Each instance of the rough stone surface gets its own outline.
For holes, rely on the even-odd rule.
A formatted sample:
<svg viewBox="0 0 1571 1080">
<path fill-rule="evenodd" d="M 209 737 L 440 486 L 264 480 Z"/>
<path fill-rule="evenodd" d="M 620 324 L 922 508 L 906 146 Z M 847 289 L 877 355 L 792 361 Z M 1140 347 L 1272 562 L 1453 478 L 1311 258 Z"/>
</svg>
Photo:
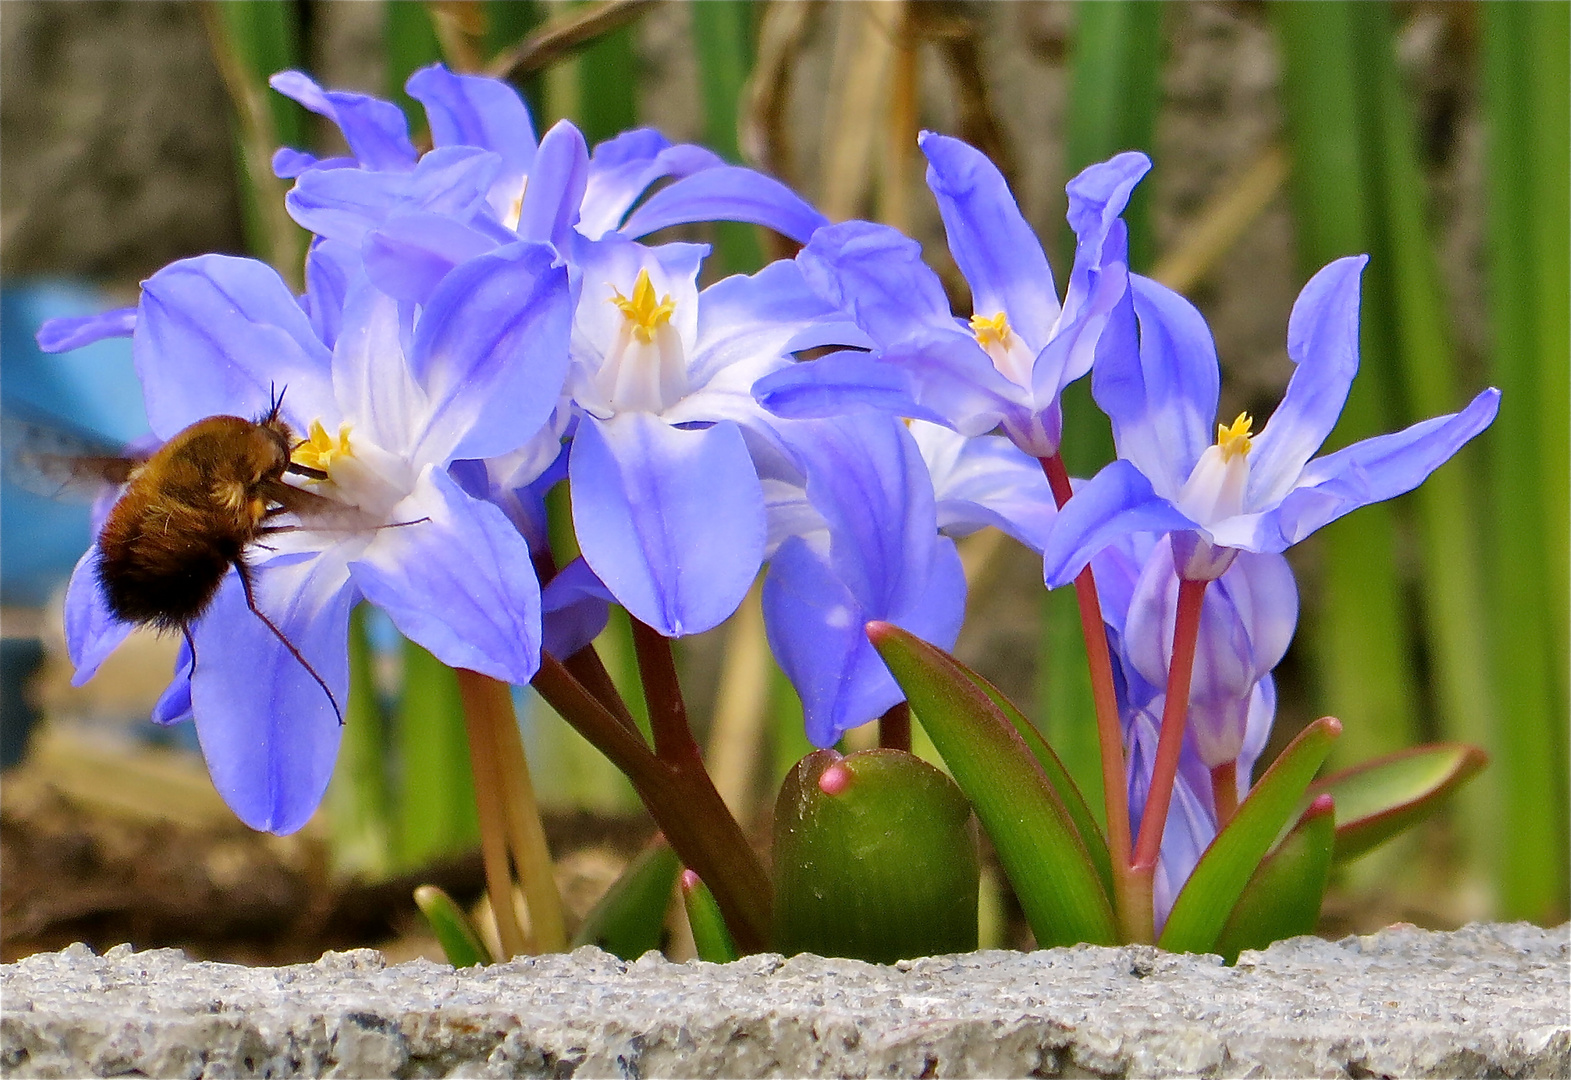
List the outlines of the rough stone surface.
<svg viewBox="0 0 1571 1080">
<path fill-rule="evenodd" d="M 0 967 L 0 1067 L 6 1076 L 789 1076 L 1469 1076 L 1564 1077 L 1571 1073 L 1571 975 L 1567 931 L 1513 923 L 1436 933 L 1404 926 L 1337 942 L 1303 937 L 1245 954 L 1231 969 L 1214 957 L 1177 956 L 1138 946 L 936 957 L 885 967 L 813 957 L 754 956 L 730 965 L 672 964 L 653 953 L 630 965 L 594 949 L 462 971 L 424 961 L 389 967 L 374 950 L 327 955 L 312 965 L 252 968 L 189 961 L 174 949 L 136 953 L 124 945 L 99 958 L 81 945 Z"/>
</svg>

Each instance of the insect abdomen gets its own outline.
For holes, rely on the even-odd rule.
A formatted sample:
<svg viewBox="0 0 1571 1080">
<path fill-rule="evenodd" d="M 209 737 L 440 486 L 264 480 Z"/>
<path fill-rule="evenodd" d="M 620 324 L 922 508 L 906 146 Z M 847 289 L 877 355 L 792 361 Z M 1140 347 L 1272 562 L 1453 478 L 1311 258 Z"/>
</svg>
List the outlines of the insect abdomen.
<svg viewBox="0 0 1571 1080">
<path fill-rule="evenodd" d="M 109 609 L 120 619 L 164 629 L 177 629 L 201 615 L 211 602 L 227 570 L 241 555 L 244 540 L 226 529 L 214 534 L 211 521 L 168 499 L 150 498 L 133 487 L 114 508 L 99 537 L 101 556 L 97 574 Z"/>
</svg>

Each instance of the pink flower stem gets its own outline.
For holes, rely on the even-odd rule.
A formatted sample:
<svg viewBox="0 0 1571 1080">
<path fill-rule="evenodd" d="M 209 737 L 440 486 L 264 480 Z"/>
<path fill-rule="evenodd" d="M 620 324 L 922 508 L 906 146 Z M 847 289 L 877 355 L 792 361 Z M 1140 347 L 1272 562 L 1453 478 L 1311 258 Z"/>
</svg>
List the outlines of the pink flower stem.
<svg viewBox="0 0 1571 1080">
<path fill-rule="evenodd" d="M 1207 581 L 1180 580 L 1173 648 L 1161 727 L 1148 795 L 1140 825 L 1133 861 L 1137 873 L 1154 874 L 1177 771 L 1185 726 L 1201 610 Z"/>
<path fill-rule="evenodd" d="M 1149 940 L 1152 933 L 1151 883 L 1149 875 L 1142 881 L 1132 864 L 1125 758 L 1110 654 L 1092 568 L 1088 564 L 1077 576 L 1074 583 L 1090 672 L 1101 762 L 1109 847 L 1114 877 L 1114 906 L 1121 931 L 1127 941 Z M 1070 480 L 1060 454 L 1038 459 L 1060 510 L 1072 496 Z"/>
</svg>

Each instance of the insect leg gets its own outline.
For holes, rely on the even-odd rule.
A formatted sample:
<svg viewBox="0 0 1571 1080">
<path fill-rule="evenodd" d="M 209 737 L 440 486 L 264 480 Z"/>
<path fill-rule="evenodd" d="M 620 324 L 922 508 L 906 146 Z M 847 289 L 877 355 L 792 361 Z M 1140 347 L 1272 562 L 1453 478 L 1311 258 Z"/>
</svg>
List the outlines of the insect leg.
<svg viewBox="0 0 1571 1080">
<path fill-rule="evenodd" d="M 330 689 L 322 678 L 287 637 L 257 605 L 255 601 L 250 568 L 242 561 L 237 559 L 234 564 L 241 581 L 248 608 L 278 639 L 323 690 L 334 710 L 340 726 L 344 724 L 343 714 Z"/>
</svg>

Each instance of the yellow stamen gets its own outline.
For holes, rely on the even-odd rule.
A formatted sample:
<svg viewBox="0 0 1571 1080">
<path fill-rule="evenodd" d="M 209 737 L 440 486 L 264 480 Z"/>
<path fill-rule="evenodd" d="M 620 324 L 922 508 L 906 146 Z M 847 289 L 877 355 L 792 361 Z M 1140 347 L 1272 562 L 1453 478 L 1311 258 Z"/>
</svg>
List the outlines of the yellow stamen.
<svg viewBox="0 0 1571 1080">
<path fill-rule="evenodd" d="M 641 269 L 635 282 L 631 299 L 627 298 L 613 286 L 614 297 L 612 301 L 622 312 L 631 324 L 633 332 L 641 342 L 648 344 L 653 341 L 656 330 L 670 320 L 675 308 L 674 300 L 668 293 L 657 303 L 655 299 L 655 292 L 647 269 Z"/>
<path fill-rule="evenodd" d="M 1252 447 L 1251 429 L 1252 419 L 1247 412 L 1241 412 L 1230 426 L 1218 425 L 1217 444 L 1222 453 L 1224 460 L 1229 460 L 1235 457 L 1247 455 Z"/>
<path fill-rule="evenodd" d="M 333 460 L 337 456 L 353 456 L 349 436 L 351 425 L 347 423 L 341 425 L 336 444 L 319 419 L 312 421 L 307 439 L 292 451 L 292 458 L 296 464 L 328 473 Z"/>
<path fill-rule="evenodd" d="M 1011 332 L 1008 323 L 1006 313 L 1001 311 L 992 316 L 973 315 L 970 320 L 970 326 L 979 345 L 986 349 L 991 343 L 1007 348 Z"/>
</svg>

